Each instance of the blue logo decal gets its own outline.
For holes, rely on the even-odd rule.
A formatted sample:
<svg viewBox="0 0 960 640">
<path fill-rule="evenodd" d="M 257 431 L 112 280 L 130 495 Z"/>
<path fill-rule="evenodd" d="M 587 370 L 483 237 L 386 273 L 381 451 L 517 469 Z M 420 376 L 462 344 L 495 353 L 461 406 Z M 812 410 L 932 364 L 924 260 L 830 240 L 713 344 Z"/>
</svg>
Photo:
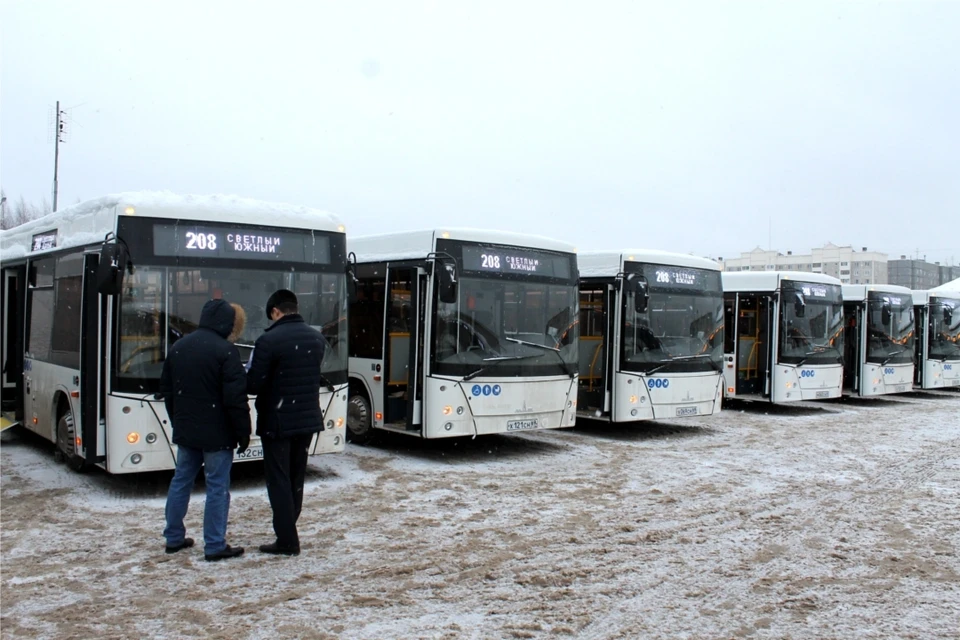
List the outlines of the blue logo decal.
<svg viewBox="0 0 960 640">
<path fill-rule="evenodd" d="M 492 389 L 491 385 L 484 385 L 482 391 L 482 392 L 484 396 L 488 396 L 492 393 Z"/>
<path fill-rule="evenodd" d="M 669 387 L 669 379 L 652 378 L 648 380 L 648 385 L 647 385 L 649 389 L 659 388 L 663 388 L 665 389 Z"/>
<path fill-rule="evenodd" d="M 801 370 L 800 375 L 801 378 L 811 378 L 815 377 L 815 370 Z"/>
<path fill-rule="evenodd" d="M 492 392 L 494 396 L 498 396 L 500 395 L 502 390 L 500 385 L 493 385 L 492 390 Z"/>
<path fill-rule="evenodd" d="M 482 390 L 480 384 L 476 384 L 472 386 L 471 391 L 472 395 L 477 396 L 481 394 Z"/>
<path fill-rule="evenodd" d="M 895 373 L 895 369 L 891 367 L 888 367 L 884 368 L 884 374 L 887 375 L 891 375 Z"/>
<path fill-rule="evenodd" d="M 953 365 L 949 364 L 944 364 L 943 367 L 944 370 L 951 370 L 953 369 Z"/>
</svg>

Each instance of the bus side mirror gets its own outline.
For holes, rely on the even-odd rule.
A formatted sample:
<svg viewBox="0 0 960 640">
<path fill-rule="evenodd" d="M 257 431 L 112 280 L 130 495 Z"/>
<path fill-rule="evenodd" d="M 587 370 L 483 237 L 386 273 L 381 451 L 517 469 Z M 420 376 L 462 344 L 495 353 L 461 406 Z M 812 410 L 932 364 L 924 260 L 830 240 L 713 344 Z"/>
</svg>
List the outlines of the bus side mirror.
<svg viewBox="0 0 960 640">
<path fill-rule="evenodd" d="M 101 247 L 96 275 L 98 293 L 105 295 L 117 295 L 121 293 L 124 270 L 133 273 L 133 265 L 129 258 L 129 250 L 126 244 L 111 232 L 107 234 Z"/>
<path fill-rule="evenodd" d="M 627 282 L 631 284 L 634 292 L 634 308 L 636 313 L 641 314 L 646 312 L 649 302 L 649 295 L 648 284 L 645 279 L 637 274 L 634 273 L 627 276 Z"/>
<path fill-rule="evenodd" d="M 441 302 L 448 304 L 456 303 L 457 299 L 457 276 L 455 264 L 444 262 L 438 262 L 436 272 L 438 280 L 438 295 Z"/>
<path fill-rule="evenodd" d="M 892 313 L 890 303 L 884 303 L 881 309 L 881 321 L 883 325 L 888 325 L 890 322 Z"/>
<path fill-rule="evenodd" d="M 358 281 L 351 266 L 348 266 L 346 270 L 346 282 L 348 299 L 348 303 L 352 305 L 357 302 L 358 285 Z"/>
<path fill-rule="evenodd" d="M 795 293 L 794 308 L 796 318 L 803 318 L 805 314 L 805 302 L 802 293 Z"/>
</svg>

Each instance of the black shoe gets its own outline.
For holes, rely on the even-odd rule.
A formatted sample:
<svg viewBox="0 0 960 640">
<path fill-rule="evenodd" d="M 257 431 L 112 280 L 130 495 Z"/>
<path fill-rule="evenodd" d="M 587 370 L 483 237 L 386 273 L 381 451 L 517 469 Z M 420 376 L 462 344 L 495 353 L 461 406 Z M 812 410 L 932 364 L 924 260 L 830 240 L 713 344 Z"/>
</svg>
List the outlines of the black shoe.
<svg viewBox="0 0 960 640">
<path fill-rule="evenodd" d="M 292 556 L 299 555 L 300 551 L 299 546 L 282 546 L 277 542 L 259 546 L 259 549 L 262 553 Z"/>
<path fill-rule="evenodd" d="M 175 553 L 183 549 L 189 548 L 194 546 L 194 539 L 187 537 L 180 544 L 176 545 L 167 545 L 165 548 L 166 553 L 169 554 Z"/>
<path fill-rule="evenodd" d="M 232 547 L 228 545 L 222 551 L 212 554 L 205 554 L 205 561 L 217 561 L 237 557 L 244 553 L 244 547 Z"/>
</svg>

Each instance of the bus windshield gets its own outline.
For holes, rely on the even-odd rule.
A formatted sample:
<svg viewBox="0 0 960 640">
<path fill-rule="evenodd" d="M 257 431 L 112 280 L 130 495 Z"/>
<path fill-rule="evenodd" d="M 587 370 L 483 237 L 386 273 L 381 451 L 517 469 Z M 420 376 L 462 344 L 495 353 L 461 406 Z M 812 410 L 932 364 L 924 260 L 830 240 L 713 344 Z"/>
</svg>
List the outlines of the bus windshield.
<svg viewBox="0 0 960 640">
<path fill-rule="evenodd" d="M 960 299 L 937 297 L 933 297 L 930 302 L 929 339 L 929 358 L 937 360 L 960 360 Z"/>
<path fill-rule="evenodd" d="M 504 278 L 497 275 L 471 276 L 460 277 L 456 303 L 443 303 L 435 296 L 437 310 L 433 332 L 433 372 L 442 375 L 467 376 L 483 370 L 498 376 L 530 376 L 566 374 L 577 369 L 578 329 L 578 298 L 575 283 L 561 284 Z"/>
<path fill-rule="evenodd" d="M 780 363 L 799 365 L 808 364 L 837 364 L 842 362 L 844 319 L 840 285 L 785 281 L 782 286 L 780 304 L 781 310 Z"/>
<path fill-rule="evenodd" d="M 915 322 L 911 295 L 894 294 L 872 291 L 868 293 L 867 308 L 867 348 L 866 361 L 877 364 L 908 363 L 912 362 L 914 357 Z"/>
<path fill-rule="evenodd" d="M 240 305 L 246 313 L 246 327 L 235 343 L 245 363 L 256 340 L 270 323 L 263 308 L 270 294 L 281 288 L 290 289 L 298 295 L 300 312 L 307 323 L 323 333 L 328 343 L 322 367 L 325 378 L 332 384 L 346 382 L 347 356 L 346 348 L 345 277 L 344 273 L 310 273 L 260 269 L 176 267 L 138 265 L 133 274 L 125 279 L 119 307 L 118 329 L 114 351 L 114 391 L 149 394 L 156 391 L 166 354 L 175 341 L 197 329 L 203 305 L 212 298 L 221 298 Z"/>
<path fill-rule="evenodd" d="M 638 311 L 636 297 L 643 295 L 626 281 L 623 299 L 621 369 L 642 372 L 672 372 L 721 370 L 724 322 L 721 277 L 718 271 L 662 265 L 641 265 L 629 264 L 626 270 L 628 274 L 634 273 L 647 286 L 647 302 L 643 311 Z"/>
</svg>

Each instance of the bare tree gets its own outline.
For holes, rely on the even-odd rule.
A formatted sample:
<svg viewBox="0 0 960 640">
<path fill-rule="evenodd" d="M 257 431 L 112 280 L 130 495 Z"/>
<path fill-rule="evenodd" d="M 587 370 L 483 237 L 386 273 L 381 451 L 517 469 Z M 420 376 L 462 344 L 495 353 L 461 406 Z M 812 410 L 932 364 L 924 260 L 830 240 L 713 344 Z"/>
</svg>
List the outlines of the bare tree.
<svg viewBox="0 0 960 640">
<path fill-rule="evenodd" d="M 27 202 L 22 195 L 12 204 L 7 200 L 5 195 L 2 195 L 3 200 L 2 209 L 2 217 L 0 217 L 0 229 L 10 229 L 21 225 L 29 221 L 37 218 L 50 212 L 51 208 L 48 200 L 44 199 L 39 206 Z"/>
</svg>

